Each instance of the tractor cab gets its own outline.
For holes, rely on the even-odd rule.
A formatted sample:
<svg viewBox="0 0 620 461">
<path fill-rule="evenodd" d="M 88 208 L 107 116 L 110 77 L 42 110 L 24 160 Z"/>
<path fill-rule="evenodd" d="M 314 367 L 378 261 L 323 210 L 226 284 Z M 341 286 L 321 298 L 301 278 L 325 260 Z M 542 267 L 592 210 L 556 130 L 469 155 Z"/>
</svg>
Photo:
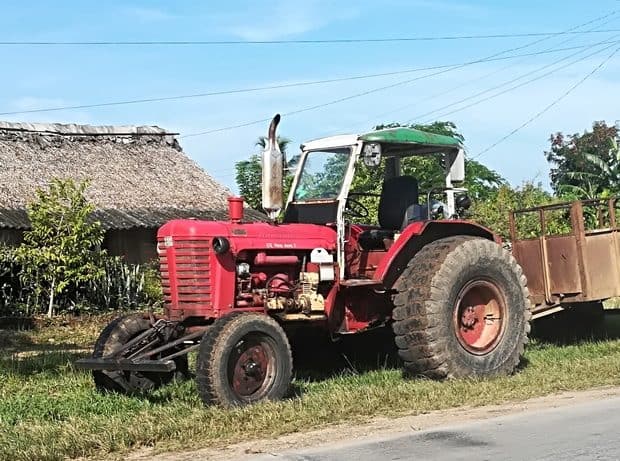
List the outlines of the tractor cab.
<svg viewBox="0 0 620 461">
<path fill-rule="evenodd" d="M 378 219 L 380 227 L 389 230 L 401 230 L 412 220 L 443 216 L 448 217 L 458 216 L 455 195 L 466 191 L 453 185 L 464 181 L 464 154 L 459 140 L 448 136 L 433 134 L 409 128 L 393 128 L 375 131 L 361 135 L 334 136 L 311 141 L 302 145 L 302 152 L 285 211 L 284 221 L 319 224 L 338 223 L 341 219 L 340 208 L 343 216 L 366 218 L 366 208 L 353 197 L 374 194 L 352 191 L 351 186 L 356 170 L 362 162 L 369 169 L 383 169 L 383 183 L 379 199 L 379 210 Z M 424 197 L 420 197 L 418 182 L 415 177 L 401 174 L 400 159 L 411 156 L 432 156 L 440 156 L 445 170 L 445 184 L 426 191 Z M 442 209 L 434 208 L 428 201 L 439 192 L 444 192 L 447 200 Z"/>
<path fill-rule="evenodd" d="M 287 223 L 321 224 L 335 227 L 338 233 L 339 256 L 345 259 L 345 242 L 354 242 L 360 251 L 386 251 L 408 225 L 414 222 L 458 217 L 459 209 L 466 206 L 468 199 L 463 193 L 467 190 L 454 186 L 464 180 L 464 151 L 459 139 L 408 128 L 391 128 L 358 135 L 335 136 L 310 141 L 301 146 L 302 152 L 285 209 L 283 221 Z M 410 156 L 440 156 L 445 173 L 445 183 L 426 191 L 420 191 L 417 177 L 401 174 L 401 159 Z M 356 170 L 361 168 L 376 172 L 375 176 L 382 181 L 380 195 L 352 190 Z M 363 201 L 365 196 L 374 196 L 378 203 L 378 223 L 357 223 L 368 219 L 369 212 Z M 438 201 L 434 200 L 439 194 L 445 195 Z"/>
</svg>

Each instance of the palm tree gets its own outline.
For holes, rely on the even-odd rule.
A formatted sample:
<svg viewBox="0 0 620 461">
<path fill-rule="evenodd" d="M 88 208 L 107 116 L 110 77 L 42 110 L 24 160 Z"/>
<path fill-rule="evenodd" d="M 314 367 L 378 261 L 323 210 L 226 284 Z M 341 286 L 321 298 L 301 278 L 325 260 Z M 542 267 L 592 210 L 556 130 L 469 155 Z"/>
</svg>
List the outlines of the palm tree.
<svg viewBox="0 0 620 461">
<path fill-rule="evenodd" d="M 276 139 L 280 150 L 285 157 L 286 157 L 287 148 L 292 141 L 288 137 L 279 136 L 278 135 Z M 267 145 L 268 139 L 266 136 L 260 136 L 256 141 L 255 145 L 265 149 Z"/>
<path fill-rule="evenodd" d="M 583 153 L 584 159 L 596 170 L 596 174 L 583 171 L 572 171 L 567 173 L 567 178 L 580 180 L 581 185 L 563 185 L 564 192 L 571 192 L 576 195 L 589 199 L 597 198 L 603 191 L 600 190 L 601 183 L 606 185 L 605 189 L 616 194 L 620 189 L 620 147 L 617 138 L 610 138 L 610 147 L 608 153 L 607 161 L 598 155 L 590 153 Z"/>
</svg>

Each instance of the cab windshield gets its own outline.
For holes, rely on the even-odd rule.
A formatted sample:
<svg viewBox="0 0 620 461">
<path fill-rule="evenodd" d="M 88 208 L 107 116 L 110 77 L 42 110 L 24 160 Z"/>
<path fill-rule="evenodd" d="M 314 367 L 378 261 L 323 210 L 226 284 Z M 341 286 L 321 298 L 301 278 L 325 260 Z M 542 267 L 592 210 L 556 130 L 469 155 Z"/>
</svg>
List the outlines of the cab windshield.
<svg viewBox="0 0 620 461">
<path fill-rule="evenodd" d="M 296 189 L 293 198 L 294 201 L 303 201 L 336 199 L 339 195 L 346 172 L 351 152 L 350 148 L 344 148 L 325 151 L 312 151 L 308 153 L 303 164 Z"/>
</svg>

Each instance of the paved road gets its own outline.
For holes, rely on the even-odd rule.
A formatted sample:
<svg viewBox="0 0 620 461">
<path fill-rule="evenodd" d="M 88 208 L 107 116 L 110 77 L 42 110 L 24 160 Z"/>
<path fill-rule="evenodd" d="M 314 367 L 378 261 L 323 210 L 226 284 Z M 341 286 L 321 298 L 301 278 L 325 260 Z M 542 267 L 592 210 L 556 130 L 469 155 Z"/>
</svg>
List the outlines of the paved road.
<svg viewBox="0 0 620 461">
<path fill-rule="evenodd" d="M 254 461 L 329 461 L 335 460 L 358 461 L 408 460 L 531 460 L 620 460 L 620 396 L 571 406 L 526 412 L 458 425 L 445 426 L 390 438 L 357 440 L 353 442 L 321 446 L 310 449 L 283 452 L 278 454 L 265 454 L 250 458 Z"/>
</svg>

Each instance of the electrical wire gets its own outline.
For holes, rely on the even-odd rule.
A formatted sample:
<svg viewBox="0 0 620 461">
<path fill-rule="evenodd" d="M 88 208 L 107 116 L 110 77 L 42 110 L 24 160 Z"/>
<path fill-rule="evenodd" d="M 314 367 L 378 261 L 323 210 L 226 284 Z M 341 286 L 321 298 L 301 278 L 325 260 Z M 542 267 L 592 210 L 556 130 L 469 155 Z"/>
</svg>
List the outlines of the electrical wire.
<svg viewBox="0 0 620 461">
<path fill-rule="evenodd" d="M 347 44 L 370 43 L 415 42 L 442 41 L 492 39 L 522 38 L 535 37 L 554 37 L 566 35 L 577 35 L 596 34 L 614 32 L 620 32 L 620 28 L 595 31 L 572 31 L 490 34 L 482 34 L 438 36 L 404 37 L 370 38 L 317 39 L 279 40 L 228 40 L 220 41 L 198 40 L 187 40 L 179 41 L 171 40 L 149 41 L 0 41 L 0 46 L 78 46 L 82 47 L 89 46 L 213 46 L 236 45 L 272 45 L 295 44 Z"/>
<path fill-rule="evenodd" d="M 583 53 L 588 50 L 580 50 L 575 53 L 570 54 L 553 62 L 522 74 L 514 78 L 474 94 L 443 106 L 408 119 L 405 123 L 413 123 L 414 120 L 420 120 L 429 116 L 471 100 L 483 95 L 504 87 L 549 68 Z M 441 114 L 438 118 L 441 118 L 456 112 L 452 111 Z M 589 55 L 577 60 L 569 65 L 577 63 L 593 55 Z M 613 46 L 613 44 L 598 51 L 601 52 Z M 541 78 L 547 77 L 551 73 L 545 73 Z M 527 81 L 530 83 L 538 80 L 538 78 Z M 430 118 L 421 123 L 429 123 Z M 553 71 L 554 72 L 565 67 L 563 66 Z M 481 102 L 488 100 L 484 98 Z M 471 107 L 471 105 L 467 105 L 466 108 Z M 459 108 L 457 111 L 463 110 Z M 620 37 L 619 35 L 613 38 Z"/>
<path fill-rule="evenodd" d="M 570 88 L 544 108 L 522 124 L 471 158 L 472 160 L 480 157 L 488 152 L 518 132 L 543 115 L 573 92 L 586 81 L 603 67 L 620 51 L 620 47 L 618 47 L 592 70 L 581 79 L 570 87 Z"/>
<path fill-rule="evenodd" d="M 457 69 L 471 65 L 481 63 L 513 59 L 523 57 L 535 56 L 579 49 L 587 48 L 592 45 L 582 45 L 574 47 L 560 48 L 536 52 L 499 57 L 501 55 L 524 48 L 524 46 L 517 47 L 506 50 L 486 58 L 461 63 L 413 68 L 381 73 L 366 74 L 329 79 L 295 82 L 284 84 L 253 87 L 218 91 L 163 97 L 159 97 L 86 104 L 61 106 L 14 111 L 0 112 L 0 116 L 72 110 L 128 105 L 181 100 L 226 95 L 238 94 L 317 85 L 399 75 L 430 70 L 447 69 Z"/>
<path fill-rule="evenodd" d="M 619 42 L 613 43 L 612 44 L 578 59 L 556 68 L 546 73 L 528 80 L 524 82 L 501 91 L 497 93 L 461 107 L 441 114 L 437 118 L 443 118 L 453 114 L 464 110 L 498 97 L 522 87 L 540 80 L 561 70 L 578 63 L 582 62 L 591 57 L 601 53 L 612 47 Z"/>
<path fill-rule="evenodd" d="M 394 88 L 442 74 L 478 63 L 509 59 L 519 56 L 544 54 L 548 52 L 536 52 L 519 55 L 513 55 L 506 57 L 498 57 L 498 54 L 502 54 L 506 51 L 488 57 L 446 68 L 446 66 L 440 66 L 434 67 L 442 69 L 436 72 L 429 73 L 418 77 L 375 88 L 351 95 L 322 103 L 287 112 L 280 114 L 283 116 L 290 116 L 326 107 L 379 92 Z M 184 138 L 206 135 L 241 128 L 267 122 L 272 119 L 268 117 L 236 124 L 194 133 L 185 134 L 179 137 Z M 595 45 L 590 44 L 583 46 L 566 48 L 563 50 L 581 48 L 590 48 Z M 606 41 L 597 43 L 596 45 L 608 43 L 616 44 L 618 41 L 610 42 Z"/>
<path fill-rule="evenodd" d="M 469 80 L 444 91 L 439 92 L 415 101 L 415 102 L 407 104 L 375 116 L 357 124 L 355 126 L 369 125 L 374 121 L 376 126 L 376 121 L 383 119 L 387 116 L 419 105 L 421 103 L 431 101 L 437 99 L 469 85 L 473 82 L 477 82 L 497 74 L 514 67 L 528 60 L 528 56 L 516 62 L 492 71 L 474 79 Z M 618 11 L 611 12 L 570 28 L 565 31 L 570 32 L 589 25 L 603 21 L 602 23 L 587 31 L 593 31 L 610 23 L 617 20 L 619 17 L 614 17 Z M 544 37 L 528 43 L 523 46 L 528 48 L 538 44 L 556 38 L 554 37 Z M 575 35 L 570 37 L 556 44 L 555 47 L 568 43 L 576 39 Z M 553 49 L 552 47 L 542 51 L 547 51 Z M 417 119 L 414 117 L 407 122 Z"/>
</svg>

